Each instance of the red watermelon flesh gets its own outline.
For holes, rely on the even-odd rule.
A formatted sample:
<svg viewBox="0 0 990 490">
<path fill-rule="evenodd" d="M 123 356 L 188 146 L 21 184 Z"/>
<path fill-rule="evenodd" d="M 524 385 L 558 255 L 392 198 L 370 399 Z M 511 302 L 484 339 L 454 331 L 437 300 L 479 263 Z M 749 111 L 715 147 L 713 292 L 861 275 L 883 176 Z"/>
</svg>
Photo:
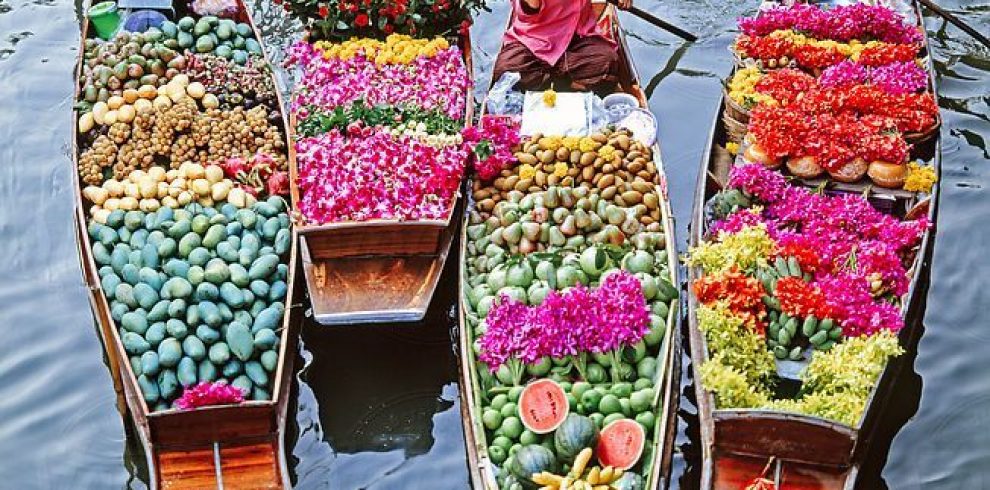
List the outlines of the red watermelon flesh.
<svg viewBox="0 0 990 490">
<path fill-rule="evenodd" d="M 604 427 L 600 434 L 596 449 L 598 460 L 603 465 L 626 470 L 638 463 L 643 451 L 646 437 L 643 427 L 637 422 L 631 419 L 621 419 L 613 422 Z"/>
<path fill-rule="evenodd" d="M 553 431 L 563 423 L 569 412 L 569 406 L 565 391 L 559 384 L 549 379 L 541 379 L 528 384 L 519 397 L 518 406 L 519 415 L 522 423 L 528 430 L 538 434 L 545 434 Z"/>
</svg>

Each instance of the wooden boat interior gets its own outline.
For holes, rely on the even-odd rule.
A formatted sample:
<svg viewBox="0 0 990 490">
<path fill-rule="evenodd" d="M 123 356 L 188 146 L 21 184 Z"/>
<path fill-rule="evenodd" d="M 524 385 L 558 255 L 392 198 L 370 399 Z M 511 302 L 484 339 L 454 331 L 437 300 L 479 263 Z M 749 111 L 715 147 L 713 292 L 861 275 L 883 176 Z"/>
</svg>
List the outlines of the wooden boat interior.
<svg viewBox="0 0 990 490">
<path fill-rule="evenodd" d="M 297 302 L 304 296 L 303 281 L 293 280 L 302 272 L 297 263 L 295 244 L 289 251 L 288 293 L 285 302 L 287 308 L 279 330 L 279 357 L 271 399 L 267 401 L 247 401 L 237 405 L 212 406 L 183 411 L 174 409 L 152 412 L 143 396 L 111 312 L 109 301 L 102 290 L 98 268 L 92 254 L 92 243 L 87 232 L 87 213 L 78 172 L 73 171 L 76 205 L 74 222 L 83 274 L 118 396 L 118 409 L 123 416 L 129 415 L 147 462 L 149 487 L 165 489 L 239 488 L 278 489 L 291 487 L 286 465 L 283 437 L 299 331 L 302 320 L 302 308 Z M 261 39 L 261 34 L 244 3 L 238 0 L 238 20 L 249 24 L 256 39 Z M 84 18 L 81 38 L 83 43 L 90 34 L 88 18 Z M 79 141 L 73 140 L 73 170 L 79 156 Z M 81 45 L 76 74 L 77 80 L 82 72 L 82 57 L 84 50 Z M 275 93 L 280 108 L 285 106 L 277 89 Z M 73 110 L 74 134 L 79 119 Z M 289 129 L 283 114 L 282 128 Z M 183 9 L 177 9 L 179 16 L 187 14 Z M 262 46 L 265 59 L 270 59 Z M 79 98 L 78 84 L 75 99 Z M 292 243 L 297 243 L 293 232 Z"/>
<path fill-rule="evenodd" d="M 301 243 L 301 259 L 315 320 L 322 325 L 341 325 L 422 321 L 439 283 L 458 226 L 462 203 L 459 192 L 447 217 L 443 220 L 406 221 L 379 220 L 318 225 L 306 224 L 301 216 L 296 217 Z M 464 54 L 468 74 L 473 72 L 470 37 L 460 37 L 457 42 Z M 469 125 L 473 115 L 473 92 L 468 90 L 465 121 Z M 299 188 L 293 183 L 291 191 L 295 202 L 299 202 Z M 297 182 L 297 170 L 294 165 L 291 170 L 291 182 Z"/>
</svg>

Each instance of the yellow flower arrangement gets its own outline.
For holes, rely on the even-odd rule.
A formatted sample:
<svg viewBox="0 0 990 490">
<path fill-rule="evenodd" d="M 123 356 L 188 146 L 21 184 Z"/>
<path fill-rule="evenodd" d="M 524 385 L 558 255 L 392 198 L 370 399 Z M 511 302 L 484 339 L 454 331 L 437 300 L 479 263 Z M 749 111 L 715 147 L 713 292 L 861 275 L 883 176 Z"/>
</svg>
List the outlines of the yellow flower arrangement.
<svg viewBox="0 0 990 490">
<path fill-rule="evenodd" d="M 571 151 L 580 149 L 581 139 L 580 137 L 571 136 L 567 136 L 562 139 L 562 145 L 566 148 Z"/>
<path fill-rule="evenodd" d="M 728 93 L 730 98 L 738 104 L 748 109 L 757 105 L 764 103 L 772 105 L 777 105 L 777 101 L 768 95 L 757 92 L 755 86 L 764 75 L 758 67 L 752 66 L 737 71 L 733 76 L 728 85 Z"/>
<path fill-rule="evenodd" d="M 435 57 L 439 51 L 450 48 L 449 42 L 445 38 L 439 37 L 432 39 L 415 39 L 406 35 L 392 34 L 384 41 L 368 38 L 352 38 L 341 43 L 334 43 L 326 41 L 319 41 L 313 45 L 318 50 L 322 51 L 322 57 L 326 60 L 337 59 L 348 60 L 360 54 L 375 61 L 377 65 L 394 64 L 409 64 L 418 57 Z"/>
<path fill-rule="evenodd" d="M 609 162 L 614 159 L 615 155 L 615 148 L 612 146 L 607 144 L 598 149 L 598 154 L 605 162 Z"/>
<path fill-rule="evenodd" d="M 904 190 L 911 192 L 920 192 L 929 193 L 934 185 L 937 181 L 937 177 L 933 166 L 922 165 L 917 162 L 912 162 L 908 164 L 908 173 L 903 186 Z"/>
<path fill-rule="evenodd" d="M 568 165 L 563 162 L 557 162 L 554 166 L 553 175 L 557 176 L 558 178 L 562 178 L 566 176 L 569 169 Z"/>
<path fill-rule="evenodd" d="M 549 89 L 545 91 L 544 90 L 542 98 L 545 105 L 551 108 L 555 107 L 557 98 L 557 93 L 553 89 Z"/>
<path fill-rule="evenodd" d="M 797 45 L 809 45 L 821 48 L 835 48 L 843 55 L 856 61 L 864 50 L 871 48 L 879 47 L 888 44 L 881 41 L 872 40 L 865 43 L 854 39 L 846 43 L 828 39 L 823 40 L 815 39 L 790 29 L 786 30 L 777 30 L 768 35 L 773 38 L 785 39 Z"/>
<path fill-rule="evenodd" d="M 601 147 L 601 143 L 600 143 L 589 137 L 582 137 L 579 143 L 579 150 L 584 153 L 594 151 Z"/>
<path fill-rule="evenodd" d="M 538 141 L 540 147 L 551 151 L 555 151 L 561 147 L 563 142 L 563 138 L 559 136 L 545 136 Z"/>
<path fill-rule="evenodd" d="M 520 179 L 529 179 L 534 177 L 536 173 L 536 170 L 534 166 L 529 164 L 523 164 L 519 166 L 519 175 Z"/>
</svg>

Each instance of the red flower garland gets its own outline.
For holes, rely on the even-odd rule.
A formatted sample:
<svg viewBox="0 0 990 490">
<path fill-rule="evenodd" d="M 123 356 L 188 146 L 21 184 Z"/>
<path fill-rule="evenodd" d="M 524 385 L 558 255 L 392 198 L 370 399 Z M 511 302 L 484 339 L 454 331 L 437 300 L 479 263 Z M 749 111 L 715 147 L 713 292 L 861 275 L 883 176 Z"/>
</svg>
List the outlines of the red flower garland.
<svg viewBox="0 0 990 490">
<path fill-rule="evenodd" d="M 786 106 L 794 102 L 801 94 L 814 88 L 817 84 L 815 78 L 799 70 L 791 69 L 781 69 L 769 73 L 765 75 L 755 84 L 754 88 L 757 92 L 768 95 L 782 105 Z"/>
<path fill-rule="evenodd" d="M 699 301 L 704 304 L 710 304 L 720 301 L 727 301 L 729 311 L 743 319 L 747 324 L 761 335 L 765 335 L 766 326 L 764 319 L 767 314 L 762 298 L 766 293 L 762 283 L 758 280 L 742 273 L 737 267 L 733 268 L 720 274 L 705 276 L 695 281 L 692 286 L 695 294 Z"/>
<path fill-rule="evenodd" d="M 813 315 L 819 319 L 832 317 L 832 310 L 828 305 L 825 297 L 818 287 L 805 282 L 801 279 L 796 277 L 786 277 L 778 280 L 776 284 L 774 295 L 780 302 L 782 311 L 792 316 L 803 318 Z"/>
</svg>

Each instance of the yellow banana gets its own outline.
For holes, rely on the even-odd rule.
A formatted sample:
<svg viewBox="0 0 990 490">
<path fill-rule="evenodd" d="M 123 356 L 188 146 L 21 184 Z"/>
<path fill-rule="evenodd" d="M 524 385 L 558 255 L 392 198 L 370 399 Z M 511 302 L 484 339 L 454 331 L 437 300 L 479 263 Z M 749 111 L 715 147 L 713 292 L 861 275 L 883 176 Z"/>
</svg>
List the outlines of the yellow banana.
<svg viewBox="0 0 990 490">
<path fill-rule="evenodd" d="M 597 485 L 592 488 L 592 490 L 612 490 L 613 488 L 612 486 L 605 484 L 601 485 Z"/>
<path fill-rule="evenodd" d="M 600 483 L 600 468 L 596 466 L 591 469 L 588 475 L 585 479 L 587 482 L 593 485 Z"/>
<path fill-rule="evenodd" d="M 585 448 L 576 456 L 574 464 L 570 473 L 579 477 L 583 474 L 584 470 L 591 458 L 593 452 L 591 448 Z"/>
<path fill-rule="evenodd" d="M 615 481 L 621 478 L 621 477 L 624 472 L 624 470 L 617 468 L 613 470 L 613 477 L 612 481 Z"/>
<path fill-rule="evenodd" d="M 610 466 L 606 466 L 600 473 L 599 482 L 604 483 L 611 483 L 613 480 L 613 468 Z"/>
</svg>

